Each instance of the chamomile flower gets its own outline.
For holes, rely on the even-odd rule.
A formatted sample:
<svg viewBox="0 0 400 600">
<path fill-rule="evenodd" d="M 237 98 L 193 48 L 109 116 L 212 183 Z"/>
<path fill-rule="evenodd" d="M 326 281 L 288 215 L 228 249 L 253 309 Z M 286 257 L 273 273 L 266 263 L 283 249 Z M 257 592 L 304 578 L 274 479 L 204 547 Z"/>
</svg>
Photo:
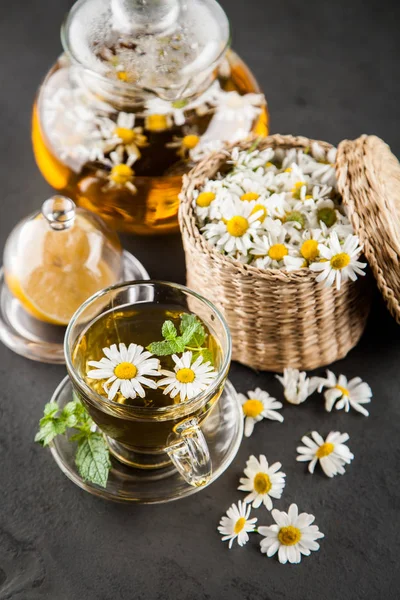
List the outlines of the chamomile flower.
<svg viewBox="0 0 400 600">
<path fill-rule="evenodd" d="M 359 240 L 357 236 L 353 235 L 349 235 L 341 246 L 337 233 L 334 230 L 330 235 L 327 244 L 319 244 L 319 253 L 324 260 L 320 262 L 315 262 L 310 265 L 310 269 L 320 273 L 316 279 L 319 282 L 324 281 L 326 287 L 332 286 L 335 282 L 337 290 L 340 290 L 341 284 L 349 279 L 355 281 L 358 275 L 364 276 L 365 272 L 363 270 L 367 264 L 358 261 L 362 248 L 359 244 Z"/>
<path fill-rule="evenodd" d="M 263 94 L 250 93 L 242 95 L 235 91 L 228 92 L 222 92 L 220 95 L 215 118 L 226 121 L 248 121 L 252 122 L 261 112 L 261 108 L 265 103 L 265 98 Z"/>
<path fill-rule="evenodd" d="M 267 554 L 268 558 L 278 553 L 278 559 L 280 563 L 285 564 L 288 562 L 293 564 L 300 563 L 302 555 L 309 556 L 311 552 L 319 550 L 319 544 L 316 540 L 325 537 L 316 525 L 312 525 L 315 519 L 313 515 L 305 513 L 298 514 L 298 508 L 296 504 L 291 504 L 287 513 L 273 508 L 271 514 L 276 524 L 269 526 L 259 526 L 258 531 L 261 535 L 265 536 L 260 545 L 261 552 Z"/>
<path fill-rule="evenodd" d="M 243 502 L 239 501 L 237 505 L 233 503 L 227 511 L 226 515 L 221 518 L 218 530 L 222 536 L 222 541 L 229 541 L 229 549 L 231 548 L 235 539 L 237 540 L 239 546 L 245 545 L 249 539 L 248 533 L 254 531 L 257 518 L 250 518 L 251 506 Z"/>
<path fill-rule="evenodd" d="M 354 456 L 344 442 L 348 441 L 349 437 L 348 433 L 342 433 L 333 431 L 329 433 L 325 440 L 322 437 L 318 432 L 313 431 L 310 436 L 305 435 L 301 438 L 304 445 L 297 448 L 298 455 L 296 460 L 302 462 L 309 462 L 308 469 L 310 473 L 314 473 L 315 466 L 318 460 L 325 474 L 329 477 L 345 473 L 344 465 L 351 462 Z"/>
<path fill-rule="evenodd" d="M 284 387 L 284 398 L 290 403 L 295 404 L 299 404 L 305 401 L 318 387 L 320 380 L 319 378 L 307 378 L 306 372 L 291 368 L 285 368 L 282 376 L 276 375 L 276 377 Z"/>
<path fill-rule="evenodd" d="M 283 423 L 284 417 L 277 411 L 282 408 L 282 403 L 269 395 L 268 392 L 264 391 L 257 387 L 254 391 L 247 391 L 247 397 L 243 394 L 239 393 L 238 396 L 241 403 L 245 421 L 244 430 L 245 437 L 248 437 L 252 434 L 255 424 L 265 418 L 278 421 Z"/>
<path fill-rule="evenodd" d="M 216 223 L 207 224 L 202 230 L 205 237 L 220 250 L 230 253 L 237 251 L 247 254 L 252 242 L 252 236 L 260 229 L 261 225 L 260 220 L 263 214 L 261 210 L 252 214 L 252 206 L 248 203 L 230 199 L 222 206 L 221 210 L 223 221 Z"/>
<path fill-rule="evenodd" d="M 351 407 L 365 416 L 369 416 L 369 412 L 363 405 L 371 402 L 372 392 L 371 387 L 358 376 L 348 381 L 346 377 L 341 374 L 338 378 L 329 370 L 327 370 L 327 377 L 319 380 L 319 391 L 321 392 L 323 388 L 327 389 L 324 393 L 325 399 L 325 407 L 328 412 L 331 412 L 334 405 L 337 410 L 343 409 L 348 413 Z"/>
<path fill-rule="evenodd" d="M 280 499 L 285 485 L 285 480 L 286 474 L 280 471 L 282 464 L 278 462 L 269 465 L 265 455 L 260 455 L 258 460 L 253 454 L 247 462 L 244 472 L 246 477 L 240 479 L 240 485 L 237 490 L 251 492 L 245 497 L 244 502 L 248 503 L 252 503 L 253 508 L 257 508 L 263 503 L 268 510 L 271 510 L 273 506 L 272 499 Z"/>
<path fill-rule="evenodd" d="M 110 158 L 103 161 L 105 165 L 109 166 L 111 170 L 108 176 L 108 183 L 105 187 L 106 190 L 112 188 L 126 188 L 134 194 L 137 192 L 136 186 L 134 184 L 134 173 L 132 166 L 136 159 L 132 156 L 129 156 L 125 162 L 122 154 L 124 154 L 120 147 L 115 151 L 110 153 Z"/>
<path fill-rule="evenodd" d="M 290 245 L 285 241 L 286 237 L 286 230 L 282 227 L 278 234 L 268 233 L 255 241 L 250 248 L 250 253 L 257 257 L 256 266 L 260 268 L 279 268 L 283 263 L 284 257 L 288 255 L 290 251 Z"/>
<path fill-rule="evenodd" d="M 184 110 L 188 102 L 184 100 L 179 100 L 171 102 L 160 98 L 151 98 L 146 103 L 146 115 L 150 116 L 154 115 L 168 117 L 172 117 L 176 125 L 180 126 L 184 124 L 186 120 Z"/>
<path fill-rule="evenodd" d="M 180 357 L 174 354 L 172 358 L 175 364 L 174 371 L 164 370 L 160 370 L 160 374 L 165 377 L 158 381 L 158 387 L 166 386 L 162 393 L 173 398 L 179 395 L 181 403 L 187 399 L 189 400 L 206 389 L 213 381 L 216 378 L 217 374 L 210 362 L 203 362 L 202 356 L 197 357 L 193 362 L 193 356 L 191 351 L 186 351 Z"/>
<path fill-rule="evenodd" d="M 106 380 L 103 386 L 104 391 L 106 392 L 109 400 L 113 400 L 119 391 L 125 399 L 131 398 L 134 399 L 138 394 L 141 398 L 145 398 L 145 391 L 143 386 L 149 387 L 153 389 L 157 389 L 157 384 L 153 379 L 149 379 L 149 376 L 159 376 L 159 360 L 153 356 L 150 352 L 144 350 L 142 346 L 132 343 L 127 347 L 123 342 L 118 345 L 114 344 L 108 348 L 103 348 L 103 352 L 105 356 L 98 361 L 89 361 L 88 365 L 95 368 L 88 371 L 87 378 L 98 380 Z"/>
<path fill-rule="evenodd" d="M 197 147 L 200 142 L 200 137 L 195 129 L 188 129 L 185 135 L 179 137 L 174 135 L 173 141 L 166 144 L 166 147 L 176 149 L 176 153 L 182 160 L 186 160 L 191 157 L 191 151 Z"/>
<path fill-rule="evenodd" d="M 118 112 L 117 122 L 107 117 L 98 117 L 97 122 L 104 140 L 103 145 L 103 151 L 106 153 L 120 146 L 125 149 L 129 157 L 136 161 L 141 155 L 139 148 L 143 147 L 147 145 L 147 139 L 143 132 L 143 127 L 134 127 L 135 121 L 135 115 L 132 113 Z"/>
</svg>

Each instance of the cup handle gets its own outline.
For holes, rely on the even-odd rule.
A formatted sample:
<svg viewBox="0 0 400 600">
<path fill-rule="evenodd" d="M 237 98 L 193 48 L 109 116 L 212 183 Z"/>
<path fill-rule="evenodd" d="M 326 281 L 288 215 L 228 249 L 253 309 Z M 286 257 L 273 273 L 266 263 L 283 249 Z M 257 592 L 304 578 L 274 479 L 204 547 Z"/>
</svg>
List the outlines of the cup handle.
<svg viewBox="0 0 400 600">
<path fill-rule="evenodd" d="M 176 468 L 185 480 L 191 485 L 195 487 L 200 487 L 205 485 L 209 482 L 212 472 L 212 465 L 209 451 L 205 437 L 200 428 L 196 418 L 191 418 L 180 423 L 168 440 L 169 444 L 166 451 Z"/>
</svg>

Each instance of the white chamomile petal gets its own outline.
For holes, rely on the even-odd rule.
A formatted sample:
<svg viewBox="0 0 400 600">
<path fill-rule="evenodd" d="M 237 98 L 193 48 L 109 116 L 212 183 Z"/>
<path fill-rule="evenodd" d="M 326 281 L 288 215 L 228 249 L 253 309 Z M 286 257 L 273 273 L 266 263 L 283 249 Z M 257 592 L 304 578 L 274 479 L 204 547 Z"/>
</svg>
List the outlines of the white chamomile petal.
<svg viewBox="0 0 400 600">
<path fill-rule="evenodd" d="M 264 391 L 257 387 L 255 390 L 247 392 L 247 397 L 243 394 L 237 394 L 242 405 L 242 408 L 245 421 L 244 434 L 247 438 L 252 434 L 255 424 L 265 418 L 268 419 L 283 422 L 284 417 L 277 411 L 282 408 L 282 403 L 269 395 L 268 392 Z"/>
<path fill-rule="evenodd" d="M 344 409 L 347 413 L 351 408 L 366 416 L 370 415 L 368 411 L 363 405 L 371 402 L 372 395 L 372 391 L 369 385 L 358 377 L 352 379 L 348 382 L 346 377 L 341 374 L 338 378 L 328 369 L 326 378 L 319 378 L 319 391 L 325 388 L 324 396 L 325 398 L 325 408 L 330 413 L 335 405 L 337 410 Z"/>
<path fill-rule="evenodd" d="M 103 357 L 100 361 L 89 361 L 87 366 L 96 368 L 88 370 L 87 375 L 88 379 L 106 380 L 102 387 L 107 395 L 109 400 L 113 400 L 118 392 L 126 399 L 130 398 L 133 399 L 138 395 L 143 398 L 145 394 L 142 384 L 152 388 L 157 387 L 156 382 L 148 378 L 148 376 L 159 376 L 159 360 L 156 358 L 152 358 L 152 354 L 145 350 L 142 346 L 135 344 L 130 344 L 128 349 L 124 342 L 118 345 L 114 344 L 108 348 L 103 348 L 103 352 L 107 358 Z"/>
<path fill-rule="evenodd" d="M 308 472 L 313 473 L 318 460 L 324 473 L 329 477 L 345 473 L 344 464 L 350 464 L 354 457 L 349 448 L 343 443 L 349 439 L 349 434 L 331 431 L 324 441 L 318 432 L 313 431 L 310 436 L 303 436 L 301 441 L 306 445 L 297 447 L 298 456 L 296 461 L 305 462 L 309 462 Z"/>
<path fill-rule="evenodd" d="M 237 505 L 232 504 L 225 515 L 221 518 L 218 530 L 222 537 L 222 541 L 229 541 L 229 550 L 232 546 L 235 539 L 240 547 L 246 544 L 249 539 L 249 533 L 254 531 L 257 518 L 250 518 L 251 507 L 243 502 L 239 501 Z"/>
<path fill-rule="evenodd" d="M 251 456 L 246 464 L 246 468 L 244 474 L 247 476 L 240 479 L 240 485 L 237 489 L 250 493 L 245 497 L 244 502 L 248 503 L 252 503 L 253 508 L 257 508 L 263 503 L 268 510 L 271 510 L 273 506 L 272 498 L 278 499 L 281 498 L 285 483 L 286 474 L 280 471 L 281 463 L 275 463 L 269 467 L 266 457 L 261 454 L 258 460 L 255 456 Z"/>
<path fill-rule="evenodd" d="M 319 544 L 315 541 L 325 536 L 316 525 L 309 526 L 314 520 L 314 516 L 306 513 L 298 513 L 298 508 L 296 504 L 292 504 L 289 508 L 288 513 L 274 509 L 271 514 L 275 521 L 275 525 L 265 526 L 259 526 L 258 531 L 264 538 L 260 544 L 261 552 L 270 557 L 278 553 L 278 560 L 283 564 L 290 563 L 295 564 L 301 562 L 301 555 L 308 556 L 311 551 L 315 551 L 319 549 Z"/>
<path fill-rule="evenodd" d="M 177 355 L 171 355 L 175 365 L 174 371 L 162 370 L 159 373 L 165 377 L 157 381 L 158 387 L 163 387 L 163 393 L 174 399 L 179 393 L 180 401 L 183 402 L 192 398 L 206 389 L 217 377 L 217 373 L 209 361 L 204 361 L 201 355 L 193 361 L 193 355 L 191 351 L 186 351 L 180 357 Z"/>
<path fill-rule="evenodd" d="M 284 396 L 287 401 L 293 404 L 299 404 L 305 401 L 317 388 L 317 383 L 315 378 L 307 378 L 306 372 L 301 372 L 297 369 L 289 368 L 285 368 L 282 376 L 276 375 L 276 377 L 284 387 Z"/>
</svg>

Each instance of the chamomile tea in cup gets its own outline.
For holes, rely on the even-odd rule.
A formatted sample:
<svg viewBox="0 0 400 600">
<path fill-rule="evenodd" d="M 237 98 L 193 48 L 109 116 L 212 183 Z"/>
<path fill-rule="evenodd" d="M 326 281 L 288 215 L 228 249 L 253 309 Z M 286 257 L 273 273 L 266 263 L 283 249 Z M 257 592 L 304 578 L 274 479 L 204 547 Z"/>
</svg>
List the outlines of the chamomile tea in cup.
<svg viewBox="0 0 400 600">
<path fill-rule="evenodd" d="M 231 342 L 229 330 L 222 315 L 209 301 L 185 287 L 178 284 L 154 281 L 138 281 L 114 286 L 99 292 L 81 306 L 72 318 L 66 333 L 65 352 L 68 371 L 76 394 L 85 406 L 93 420 L 106 437 L 111 454 L 126 465 L 143 469 L 159 469 L 174 466 L 191 485 L 199 486 L 207 483 L 212 473 L 210 454 L 201 427 L 212 411 L 222 392 L 230 364 L 231 354 Z"/>
</svg>

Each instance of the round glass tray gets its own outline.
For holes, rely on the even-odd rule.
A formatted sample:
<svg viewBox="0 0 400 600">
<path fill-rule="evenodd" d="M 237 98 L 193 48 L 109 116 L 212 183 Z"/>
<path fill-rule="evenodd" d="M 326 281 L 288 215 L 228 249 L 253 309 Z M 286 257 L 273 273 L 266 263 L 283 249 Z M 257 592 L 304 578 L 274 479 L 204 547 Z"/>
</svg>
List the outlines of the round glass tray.
<svg viewBox="0 0 400 600">
<path fill-rule="evenodd" d="M 193 487 L 184 480 L 173 465 L 157 470 L 144 470 L 127 467 L 110 455 L 112 466 L 105 489 L 82 479 L 75 464 L 75 455 L 76 445 L 63 435 L 56 437 L 50 445 L 51 452 L 55 461 L 66 476 L 78 486 L 94 495 L 117 502 L 162 503 L 186 497 L 196 493 L 213 483 L 229 466 L 238 452 L 243 433 L 243 419 L 242 410 L 235 390 L 230 381 L 226 381 L 225 387 L 219 400 L 201 427 L 209 448 L 213 469 L 212 475 L 208 483 L 201 487 Z M 52 398 L 61 408 L 72 399 L 73 389 L 68 376 L 60 383 Z"/>
<path fill-rule="evenodd" d="M 63 346 L 65 328 L 44 323 L 32 317 L 26 312 L 21 304 L 11 293 L 5 282 L 3 267 L 0 271 L 0 340 L 9 348 L 15 352 L 27 358 L 41 362 L 59 364 L 65 364 Z M 127 281 L 136 280 L 149 280 L 149 275 L 138 259 L 125 250 L 123 256 L 123 280 Z"/>
</svg>

